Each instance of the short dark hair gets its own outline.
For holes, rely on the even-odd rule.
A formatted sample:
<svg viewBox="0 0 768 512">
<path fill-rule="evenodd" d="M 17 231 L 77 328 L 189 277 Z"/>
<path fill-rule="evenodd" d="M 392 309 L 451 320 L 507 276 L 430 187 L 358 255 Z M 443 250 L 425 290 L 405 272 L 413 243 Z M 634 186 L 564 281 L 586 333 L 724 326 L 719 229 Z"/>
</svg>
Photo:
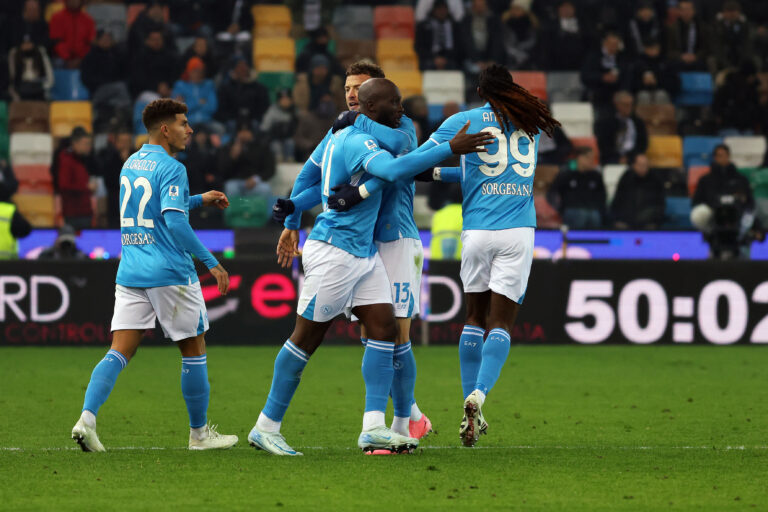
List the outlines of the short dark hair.
<svg viewBox="0 0 768 512">
<path fill-rule="evenodd" d="M 357 75 L 367 75 L 373 78 L 385 78 L 385 75 L 381 67 L 367 59 L 363 59 L 352 64 L 346 69 L 346 76 Z"/>
<path fill-rule="evenodd" d="M 70 135 L 70 141 L 75 142 L 87 137 L 91 136 L 84 127 L 80 126 L 75 126 Z"/>
<path fill-rule="evenodd" d="M 723 143 L 716 145 L 713 150 L 712 152 L 713 156 L 717 150 L 721 149 L 725 150 L 730 156 L 730 150 L 729 146 Z"/>
<path fill-rule="evenodd" d="M 153 131 L 160 123 L 173 120 L 177 114 L 186 114 L 188 110 L 187 106 L 183 103 L 169 98 L 162 98 L 153 101 L 144 108 L 142 115 L 142 121 L 147 131 Z"/>
</svg>

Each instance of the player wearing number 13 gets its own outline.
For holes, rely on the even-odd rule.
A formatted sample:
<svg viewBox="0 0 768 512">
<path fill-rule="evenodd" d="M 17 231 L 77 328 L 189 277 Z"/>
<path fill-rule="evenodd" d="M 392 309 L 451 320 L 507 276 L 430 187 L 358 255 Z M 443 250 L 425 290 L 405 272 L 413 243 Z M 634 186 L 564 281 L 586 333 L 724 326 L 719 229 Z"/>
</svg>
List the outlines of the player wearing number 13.
<svg viewBox="0 0 768 512">
<path fill-rule="evenodd" d="M 483 131 L 495 135 L 496 141 L 484 152 L 462 155 L 461 169 L 444 169 L 434 173 L 446 178 L 452 175 L 460 179 L 463 195 L 463 219 L 461 276 L 466 297 L 467 320 L 460 339 L 459 351 L 465 415 L 460 428 L 460 436 L 465 446 L 474 446 L 480 433 L 485 433 L 488 428 L 481 411 L 485 397 L 497 380 L 509 351 L 511 330 L 519 308 L 524 298 L 531 266 L 536 222 L 533 193 L 533 185 L 540 129 L 550 134 L 558 122 L 552 118 L 546 106 L 526 90 L 515 83 L 507 69 L 493 65 L 480 74 L 478 94 L 488 102 L 482 107 L 459 113 L 447 119 L 418 151 L 444 142 L 454 135 L 467 121 L 471 122 L 471 131 Z"/>
<path fill-rule="evenodd" d="M 184 149 L 192 133 L 186 117 L 187 105 L 170 99 L 162 99 L 150 103 L 143 112 L 143 121 L 149 133 L 149 142 L 126 160 L 120 173 L 120 204 L 122 255 L 116 278 L 115 307 L 112 322 L 113 341 L 109 352 L 94 368 L 86 393 L 81 417 L 72 430 L 72 437 L 86 451 L 105 451 L 96 433 L 96 414 L 109 395 L 118 375 L 135 353 L 145 330 L 153 328 L 157 317 L 166 336 L 177 343 L 182 355 L 181 387 L 190 418 L 189 449 L 196 450 L 232 447 L 237 441 L 237 436 L 219 434 L 207 422 L 209 390 L 204 334 L 208 327 L 207 315 L 199 281 L 190 254 L 196 255 L 210 270 L 217 281 L 220 293 L 226 294 L 229 286 L 228 274 L 198 239 L 187 221 L 189 209 L 202 206 L 228 207 L 228 201 L 223 193 L 216 191 L 190 197 L 186 168 L 172 157 Z"/>
</svg>

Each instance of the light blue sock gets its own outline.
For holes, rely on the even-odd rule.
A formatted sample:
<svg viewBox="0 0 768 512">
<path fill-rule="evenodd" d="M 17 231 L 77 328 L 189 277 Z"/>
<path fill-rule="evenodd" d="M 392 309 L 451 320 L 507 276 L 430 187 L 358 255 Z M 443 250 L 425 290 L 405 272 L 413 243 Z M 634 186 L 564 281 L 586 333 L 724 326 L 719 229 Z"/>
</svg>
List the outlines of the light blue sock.
<svg viewBox="0 0 768 512">
<path fill-rule="evenodd" d="M 394 371 L 393 362 L 394 342 L 381 341 L 369 339 L 364 353 L 362 365 L 362 373 L 366 388 L 365 412 L 374 411 L 385 412 L 393 379 Z"/>
<path fill-rule="evenodd" d="M 510 335 L 506 330 L 499 328 L 495 328 L 489 332 L 482 350 L 482 361 L 478 375 L 475 388 L 486 394 L 492 389 L 496 382 L 510 350 Z"/>
<path fill-rule="evenodd" d="M 460 371 L 464 399 L 475 389 L 483 355 L 483 339 L 485 332 L 482 328 L 470 325 L 465 325 L 460 338 L 459 345 Z"/>
<path fill-rule="evenodd" d="M 207 364 L 207 354 L 200 355 L 202 356 L 188 357 L 182 357 L 181 386 L 182 394 L 187 406 L 191 428 L 199 428 L 203 426 L 207 423 L 207 409 L 209 401 L 210 387 L 208 379 Z"/>
<path fill-rule="evenodd" d="M 287 340 L 275 359 L 273 379 L 265 407 L 262 411 L 265 416 L 276 422 L 281 422 L 300 381 L 302 373 L 309 359 L 309 355 L 289 340 Z"/>
<path fill-rule="evenodd" d="M 393 402 L 395 417 L 410 418 L 411 412 L 411 407 L 414 402 L 414 393 L 417 371 L 415 358 L 409 341 L 408 343 L 396 346 L 394 350 L 394 372 L 391 389 L 391 394 Z"/>
<path fill-rule="evenodd" d="M 124 355 L 115 350 L 109 350 L 102 360 L 96 365 L 92 373 L 91 378 L 86 391 L 83 408 L 83 411 L 88 410 L 96 416 L 101 405 L 105 402 L 114 386 L 118 375 L 127 364 L 128 360 Z"/>
</svg>

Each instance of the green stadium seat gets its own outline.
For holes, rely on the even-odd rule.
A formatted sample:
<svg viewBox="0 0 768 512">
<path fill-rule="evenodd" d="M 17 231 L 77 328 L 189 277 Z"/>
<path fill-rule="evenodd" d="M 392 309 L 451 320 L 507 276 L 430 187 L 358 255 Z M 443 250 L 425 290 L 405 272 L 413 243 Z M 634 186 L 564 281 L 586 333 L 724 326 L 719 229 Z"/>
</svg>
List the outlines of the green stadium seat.
<svg viewBox="0 0 768 512">
<path fill-rule="evenodd" d="M 267 209 L 267 203 L 265 199 L 258 197 L 230 197 L 230 206 L 225 211 L 225 222 L 228 227 L 233 228 L 263 227 L 269 221 L 269 215 Z"/>
<path fill-rule="evenodd" d="M 284 72 L 275 71 L 271 72 L 260 72 L 258 75 L 258 81 L 269 89 L 270 101 L 276 101 L 276 93 L 279 89 L 286 88 L 292 91 L 295 81 L 295 74 L 291 72 Z"/>
</svg>

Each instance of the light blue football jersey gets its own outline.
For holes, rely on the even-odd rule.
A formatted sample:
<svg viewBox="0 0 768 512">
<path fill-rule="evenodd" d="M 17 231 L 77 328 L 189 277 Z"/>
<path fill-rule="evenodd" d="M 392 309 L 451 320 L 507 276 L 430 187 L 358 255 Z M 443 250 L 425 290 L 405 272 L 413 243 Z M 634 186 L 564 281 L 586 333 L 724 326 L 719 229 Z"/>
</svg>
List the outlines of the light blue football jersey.
<svg viewBox="0 0 768 512">
<path fill-rule="evenodd" d="M 378 242 L 388 242 L 403 238 L 419 239 L 419 232 L 414 219 L 413 210 L 413 202 L 415 191 L 415 184 L 413 178 L 398 181 L 385 187 L 382 191 L 381 205 L 374 232 L 374 240 Z M 415 150 L 417 146 L 417 138 L 413 122 L 404 115 L 398 129 L 407 133 L 411 140 L 411 145 L 397 156 L 403 155 Z"/>
<path fill-rule="evenodd" d="M 381 194 L 377 193 L 372 195 L 346 212 L 338 212 L 327 207 L 327 201 L 333 187 L 343 183 L 362 184 L 373 177 L 364 172 L 371 159 L 380 153 L 386 153 L 372 136 L 362 131 L 354 126 L 350 126 L 331 135 L 327 140 L 322 152 L 321 189 L 323 212 L 317 217 L 309 238 L 326 242 L 359 257 L 369 257 L 376 253 L 373 236 L 373 232 L 381 203 Z"/>
<path fill-rule="evenodd" d="M 120 205 L 122 253 L 115 283 L 128 287 L 144 288 L 188 284 L 199 281 L 191 256 L 177 244 L 165 223 L 162 212 L 171 209 L 180 211 L 187 215 L 189 211 L 189 186 L 185 166 L 169 155 L 162 146 L 145 144 L 125 161 L 120 174 Z"/>
<path fill-rule="evenodd" d="M 429 138 L 432 143 L 439 144 L 450 140 L 463 126 L 467 121 L 471 122 L 468 133 L 483 131 L 493 134 L 497 139 L 492 145 L 486 146 L 488 153 L 472 153 L 461 157 L 461 184 L 463 195 L 463 230 L 497 230 L 521 227 L 536 227 L 536 214 L 534 205 L 533 186 L 540 134 L 536 134 L 532 139 L 521 130 L 507 128 L 502 132 L 491 105 L 487 102 L 484 106 L 456 114 L 447 119 Z"/>
</svg>

